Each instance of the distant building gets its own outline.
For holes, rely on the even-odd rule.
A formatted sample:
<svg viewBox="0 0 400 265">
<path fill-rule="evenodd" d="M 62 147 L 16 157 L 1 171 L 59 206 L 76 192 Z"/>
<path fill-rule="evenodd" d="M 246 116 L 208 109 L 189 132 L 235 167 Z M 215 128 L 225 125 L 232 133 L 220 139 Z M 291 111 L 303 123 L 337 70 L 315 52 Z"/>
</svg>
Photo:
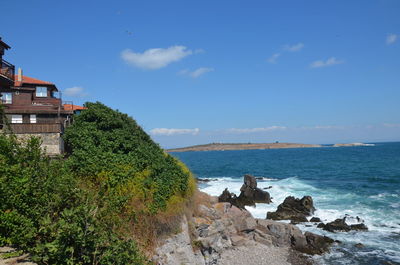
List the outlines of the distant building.
<svg viewBox="0 0 400 265">
<path fill-rule="evenodd" d="M 71 103 L 64 105 L 61 98 L 61 94 L 58 90 L 55 84 L 23 75 L 21 68 L 15 75 L 15 66 L 3 60 L 4 51 L 10 49 L 10 46 L 3 42 L 0 37 L 0 59 L 1 63 L 0 72 L 0 98 L 11 129 L 20 139 L 26 139 L 32 136 L 37 136 L 41 138 L 43 142 L 43 146 L 50 155 L 62 154 L 64 148 L 64 144 L 61 136 L 64 132 L 65 127 L 71 123 L 73 114 L 80 111 L 84 108 Z M 2 132 L 7 133 L 7 126 L 3 126 Z"/>
</svg>

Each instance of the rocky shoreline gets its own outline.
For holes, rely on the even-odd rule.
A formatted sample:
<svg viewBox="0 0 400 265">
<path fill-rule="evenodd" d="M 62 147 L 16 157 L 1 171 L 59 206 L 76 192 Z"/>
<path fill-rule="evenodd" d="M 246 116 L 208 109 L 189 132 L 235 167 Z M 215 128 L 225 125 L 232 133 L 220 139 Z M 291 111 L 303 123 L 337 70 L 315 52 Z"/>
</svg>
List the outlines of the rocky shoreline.
<svg viewBox="0 0 400 265">
<path fill-rule="evenodd" d="M 250 265 L 263 264 L 313 264 L 307 255 L 312 254 L 321 254 L 327 251 L 333 242 L 330 238 L 314 234 L 309 232 L 303 233 L 294 225 L 271 220 L 254 218 L 248 211 L 237 207 L 228 202 L 218 202 L 217 198 L 202 194 L 201 196 L 209 198 L 205 204 L 198 205 L 198 211 L 189 218 L 184 216 L 182 221 L 181 232 L 169 238 L 162 240 L 153 258 L 154 262 L 159 265 L 176 264 L 199 264 L 203 265 L 220 264 L 246 264 Z"/>
<path fill-rule="evenodd" d="M 236 264 L 241 265 L 274 264 L 313 264 L 312 255 L 321 255 L 328 252 L 333 244 L 342 243 L 328 237 L 309 232 L 302 232 L 295 224 L 307 222 L 329 232 L 365 231 L 369 230 L 363 223 L 348 225 L 345 218 L 324 224 L 318 217 L 307 218 L 313 215 L 315 210 L 312 199 L 309 195 L 299 199 L 289 196 L 280 204 L 275 212 L 268 212 L 265 219 L 254 218 L 244 207 L 256 203 L 271 203 L 271 198 L 268 192 L 257 188 L 256 177 L 245 175 L 239 197 L 225 189 L 219 197 L 210 196 L 199 191 L 197 196 L 203 197 L 196 205 L 196 210 L 190 215 L 183 216 L 181 231 L 177 234 L 169 238 L 161 240 L 153 258 L 154 262 L 159 265 L 188 264 L 210 265 L 219 264 Z M 287 220 L 292 223 L 278 222 L 281 220 Z"/>
</svg>

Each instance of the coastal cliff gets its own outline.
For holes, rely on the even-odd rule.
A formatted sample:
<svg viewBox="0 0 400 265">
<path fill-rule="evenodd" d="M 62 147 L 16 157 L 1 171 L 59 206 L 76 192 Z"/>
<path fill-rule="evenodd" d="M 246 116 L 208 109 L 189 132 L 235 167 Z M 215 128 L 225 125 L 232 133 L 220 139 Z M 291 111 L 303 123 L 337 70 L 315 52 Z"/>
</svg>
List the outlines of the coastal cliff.
<svg viewBox="0 0 400 265">
<path fill-rule="evenodd" d="M 283 223 L 271 220 L 254 218 L 247 210 L 238 208 L 226 202 L 218 202 L 218 198 L 210 196 L 199 191 L 196 195 L 196 207 L 190 215 L 183 216 L 180 230 L 177 234 L 160 240 L 152 260 L 159 265 L 191 264 L 202 265 L 221 264 L 226 265 L 245 264 L 249 265 L 268 264 L 278 265 L 283 264 L 312 264 L 312 260 L 302 254 L 321 254 L 328 250 L 333 241 L 326 237 L 307 232 L 303 233 L 295 225 Z"/>
</svg>

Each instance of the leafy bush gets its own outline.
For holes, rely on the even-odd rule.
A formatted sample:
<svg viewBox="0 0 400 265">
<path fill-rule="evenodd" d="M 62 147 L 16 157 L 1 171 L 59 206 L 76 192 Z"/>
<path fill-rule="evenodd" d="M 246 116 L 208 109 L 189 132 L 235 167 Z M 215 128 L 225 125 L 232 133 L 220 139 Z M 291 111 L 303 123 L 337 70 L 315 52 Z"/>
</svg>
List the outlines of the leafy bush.
<svg viewBox="0 0 400 265">
<path fill-rule="evenodd" d="M 140 250 L 152 245 L 152 241 L 160 233 L 173 230 L 178 223 L 178 218 L 195 189 L 195 182 L 189 170 L 180 162 L 166 153 L 128 116 L 98 103 L 86 103 L 88 108 L 75 118 L 74 124 L 67 129 L 65 136 L 67 147 L 67 159 L 48 159 L 40 148 L 40 139 L 33 138 L 23 144 L 19 143 L 14 135 L 5 135 L 0 133 L 0 245 L 13 245 L 31 253 L 33 260 L 41 264 L 143 264 L 148 263 Z"/>
<path fill-rule="evenodd" d="M 116 196 L 115 192 L 125 185 L 132 185 L 132 179 L 145 172 L 140 182 L 134 182 L 145 194 L 147 199 L 147 210 L 153 213 L 166 209 L 168 200 L 173 196 L 186 197 L 188 193 L 191 175 L 184 165 L 162 150 L 137 124 L 134 120 L 126 115 L 111 109 L 102 104 L 98 103 L 86 103 L 87 109 L 75 118 L 73 125 L 67 129 L 64 137 L 69 155 L 69 162 L 72 169 L 79 175 L 89 181 L 91 185 L 101 184 L 104 188 L 103 192 Z M 126 195 L 125 199 L 129 200 L 130 195 L 134 197 L 140 192 L 137 187 L 136 191 Z"/>
</svg>

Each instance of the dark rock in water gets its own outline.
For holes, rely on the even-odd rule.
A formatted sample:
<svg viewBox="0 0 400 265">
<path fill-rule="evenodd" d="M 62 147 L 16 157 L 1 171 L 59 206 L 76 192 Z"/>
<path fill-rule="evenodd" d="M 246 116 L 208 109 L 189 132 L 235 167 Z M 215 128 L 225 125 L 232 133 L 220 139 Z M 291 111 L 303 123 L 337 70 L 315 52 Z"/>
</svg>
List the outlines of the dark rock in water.
<svg viewBox="0 0 400 265">
<path fill-rule="evenodd" d="M 200 178 L 196 178 L 196 181 L 200 183 L 207 183 L 211 181 L 215 181 L 218 179 L 209 179 L 205 178 L 205 179 Z"/>
<path fill-rule="evenodd" d="M 340 231 L 344 231 L 347 232 L 351 230 L 350 226 L 346 224 L 345 219 L 347 218 L 342 218 L 344 219 L 337 219 L 322 226 L 317 226 L 322 229 L 330 232 Z"/>
<path fill-rule="evenodd" d="M 323 236 L 319 235 L 309 232 L 305 232 L 305 236 L 307 241 L 307 247 L 304 252 L 311 255 L 318 254 L 322 254 L 325 252 L 329 251 L 329 248 L 332 243 L 334 243 L 334 240 L 326 236 Z"/>
<path fill-rule="evenodd" d="M 322 222 L 320 218 L 316 217 L 312 217 L 310 220 L 310 222 Z"/>
<path fill-rule="evenodd" d="M 234 193 L 230 193 L 228 189 L 226 188 L 218 198 L 218 202 L 228 202 L 232 204 L 235 204 L 235 202 L 237 198 L 237 197 Z"/>
<path fill-rule="evenodd" d="M 367 231 L 368 229 L 366 225 L 362 223 L 360 224 L 358 224 L 350 225 L 350 229 L 353 230 L 363 231 Z"/>
<path fill-rule="evenodd" d="M 257 187 L 257 182 L 255 177 L 250 175 L 245 175 L 244 178 L 244 183 L 242 186 L 240 190 L 241 192 L 237 200 L 239 205 L 249 205 L 251 206 L 256 204 L 254 203 L 270 203 L 271 201 L 270 195 L 269 193 L 258 188 Z"/>
<path fill-rule="evenodd" d="M 292 196 L 290 196 L 285 199 L 283 203 L 279 205 L 276 212 L 267 212 L 267 219 L 280 220 L 290 220 L 294 222 L 306 222 L 308 221 L 306 217 L 314 213 L 315 209 L 313 205 L 313 201 L 311 196 L 305 196 L 301 199 L 297 199 Z"/>
<path fill-rule="evenodd" d="M 321 222 L 321 224 L 320 222 L 317 226 L 317 228 L 324 228 L 325 226 L 325 224 Z"/>
<path fill-rule="evenodd" d="M 245 205 L 252 206 L 256 203 L 271 203 L 271 198 L 269 193 L 258 188 L 257 187 L 257 182 L 255 177 L 250 175 L 244 175 L 244 183 L 240 190 L 241 192 L 238 198 L 235 194 L 231 193 L 226 189 L 223 192 L 218 198 L 219 202 L 229 202 L 239 208 L 244 208 Z"/>
<path fill-rule="evenodd" d="M 251 175 L 246 174 L 244 177 L 244 185 L 249 187 L 253 189 L 257 188 L 257 178 Z"/>
<path fill-rule="evenodd" d="M 324 225 L 325 224 L 320 224 L 316 227 L 320 228 L 324 229 L 324 230 L 332 232 L 339 231 L 343 231 L 347 232 L 352 230 L 363 231 L 367 231 L 368 229 L 366 225 L 362 223 L 361 224 L 349 225 L 345 222 L 346 218 L 345 216 L 344 218 L 340 219 L 335 219 L 337 220 L 328 223 Z"/>
<path fill-rule="evenodd" d="M 265 178 L 261 177 L 256 177 L 256 180 L 263 180 Z"/>
<path fill-rule="evenodd" d="M 358 243 L 354 245 L 354 247 L 358 248 L 362 248 L 365 246 L 361 243 Z"/>
<path fill-rule="evenodd" d="M 262 188 L 264 189 L 271 189 L 273 187 L 271 186 L 267 187 Z"/>
</svg>

